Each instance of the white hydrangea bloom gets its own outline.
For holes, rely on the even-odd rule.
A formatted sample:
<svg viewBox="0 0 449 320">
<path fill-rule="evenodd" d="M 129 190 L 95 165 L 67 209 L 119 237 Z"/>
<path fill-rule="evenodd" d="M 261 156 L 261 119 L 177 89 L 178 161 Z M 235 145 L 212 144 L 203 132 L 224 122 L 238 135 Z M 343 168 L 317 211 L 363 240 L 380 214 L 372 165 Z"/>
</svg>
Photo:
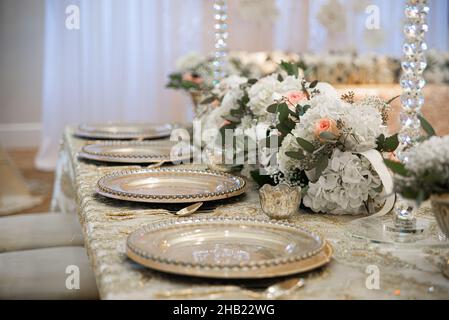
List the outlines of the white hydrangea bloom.
<svg viewBox="0 0 449 320">
<path fill-rule="evenodd" d="M 278 83 L 278 85 L 276 89 L 276 92 L 283 94 L 292 91 L 300 91 L 302 90 L 301 83 L 301 79 L 299 79 L 293 76 L 286 76 L 283 80 L 283 81 Z"/>
<path fill-rule="evenodd" d="M 380 203 L 380 193 L 374 191 L 381 186 L 380 178 L 372 172 L 371 166 L 369 162 L 350 152 L 345 152 L 335 149 L 329 162 L 328 166 L 324 171 L 318 181 L 309 183 L 309 188 L 303 200 L 304 205 L 315 212 L 319 212 L 335 214 L 357 214 L 365 211 L 365 203 L 369 197 Z"/>
<path fill-rule="evenodd" d="M 282 81 L 278 81 L 278 74 L 273 74 L 261 79 L 249 89 L 248 94 L 250 100 L 248 104 L 252 112 L 258 117 L 266 117 L 267 114 L 266 109 L 272 104 L 283 97 L 288 93 L 293 91 L 300 92 L 302 91 L 301 80 L 293 76 L 284 76 Z M 333 97 L 337 97 L 336 91 L 333 87 L 326 83 L 318 83 L 317 88 L 321 92 Z"/>
<path fill-rule="evenodd" d="M 198 53 L 192 52 L 190 53 L 185 55 L 178 59 L 175 64 L 176 65 L 176 69 L 180 72 L 185 72 L 193 69 L 202 64 L 206 61 L 206 57 L 205 56 Z"/>
<path fill-rule="evenodd" d="M 263 116 L 266 114 L 266 110 L 268 106 L 274 103 L 273 95 L 276 91 L 278 87 L 279 83 L 275 74 L 262 78 L 249 89 L 248 94 L 250 100 L 248 105 L 252 112 L 257 116 Z"/>
<path fill-rule="evenodd" d="M 316 139 L 314 131 L 315 131 L 315 125 L 320 119 L 325 118 L 336 121 L 342 119 L 349 111 L 352 106 L 333 96 L 328 94 L 318 94 L 307 103 L 312 107 L 301 117 L 301 121 L 296 126 L 292 133 L 296 137 L 300 137 L 311 142 Z"/>
<path fill-rule="evenodd" d="M 240 84 L 247 82 L 247 78 L 236 76 L 230 76 L 222 81 L 219 86 L 225 93 L 220 106 L 215 108 L 211 111 L 201 118 L 202 132 L 202 138 L 201 140 L 206 142 L 210 141 L 214 141 L 219 131 L 218 131 L 225 121 L 223 117 L 224 116 L 229 114 L 231 109 L 235 109 L 237 105 L 237 101 L 242 98 L 243 92 L 240 88 Z"/>
<path fill-rule="evenodd" d="M 300 120 L 290 135 L 285 136 L 277 158 L 279 171 L 283 173 L 285 179 L 289 181 L 297 169 L 306 170 L 302 161 L 296 160 L 286 155 L 286 151 L 296 151 L 300 148 L 295 138 L 300 137 L 316 145 L 320 143 L 316 134 L 316 125 L 320 119 L 329 119 L 341 124 L 345 133 L 344 144 L 344 152 L 337 148 L 333 152 L 329 164 L 316 182 L 314 170 L 305 171 L 310 180 L 308 193 L 304 198 L 304 204 L 316 212 L 325 212 L 337 214 L 355 214 L 365 210 L 365 201 L 372 198 L 374 205 L 382 202 L 376 189 L 382 184 L 379 178 L 373 171 L 368 160 L 359 156 L 357 152 L 365 151 L 376 147 L 376 139 L 381 134 L 386 133 L 386 129 L 382 122 L 382 117 L 376 105 L 367 103 L 372 100 L 364 100 L 357 104 L 349 104 L 334 95 L 323 93 L 316 96 L 309 101 L 311 107 Z"/>
<path fill-rule="evenodd" d="M 289 133 L 283 140 L 278 153 L 277 158 L 278 170 L 284 174 L 286 180 L 289 181 L 291 173 L 297 168 L 301 169 L 302 166 L 300 161 L 297 160 L 286 155 L 286 152 L 293 151 L 298 151 L 299 145 L 296 140 L 296 137 Z"/>
<path fill-rule="evenodd" d="M 377 146 L 376 141 L 379 136 L 387 133 L 387 129 L 383 122 L 381 114 L 376 108 L 370 105 L 363 104 L 359 105 L 357 104 L 346 109 L 347 113 L 342 118 L 345 127 L 351 129 L 352 136 L 348 137 L 345 147 L 349 150 L 360 152 L 375 148 Z"/>
<path fill-rule="evenodd" d="M 347 109 L 352 106 L 345 105 L 345 103 L 331 94 L 322 93 L 312 98 L 308 103 L 311 107 L 301 118 L 300 123 L 298 123 L 291 133 L 285 137 L 282 143 L 277 157 L 279 169 L 284 175 L 287 180 L 289 180 L 291 173 L 296 169 L 303 169 L 300 161 L 294 159 L 284 154 L 289 151 L 298 151 L 299 146 L 295 138 L 299 137 L 311 142 L 315 140 L 315 125 L 317 121 L 323 118 L 327 118 L 336 121 L 341 118 L 347 113 Z"/>
<path fill-rule="evenodd" d="M 229 91 L 233 91 L 233 94 L 235 97 L 236 93 L 241 97 L 242 91 L 240 88 L 240 85 L 245 83 L 249 80 L 245 77 L 243 77 L 236 75 L 231 75 L 221 80 L 217 87 L 218 88 L 214 88 L 213 92 L 218 95 L 223 95 L 229 92 Z"/>
<path fill-rule="evenodd" d="M 449 174 L 448 170 L 449 166 L 449 134 L 448 136 L 440 137 L 434 136 L 409 150 L 407 154 L 408 160 L 406 163 L 406 168 L 419 175 L 429 171 L 436 172 L 441 175 L 446 175 L 449 180 Z"/>
<path fill-rule="evenodd" d="M 309 103 L 311 107 L 301 119 L 292 132 L 295 137 L 300 137 L 311 142 L 317 139 L 315 135 L 315 125 L 319 120 L 324 118 L 332 120 L 336 122 L 341 121 L 345 129 L 352 134 L 345 139 L 346 144 L 345 146 L 348 151 L 354 151 L 358 152 L 368 150 L 376 147 L 376 140 L 379 135 L 386 132 L 386 126 L 383 125 L 381 113 L 372 105 L 361 103 L 352 105 L 347 103 L 336 97 L 329 94 L 320 94 L 311 99 Z"/>
</svg>

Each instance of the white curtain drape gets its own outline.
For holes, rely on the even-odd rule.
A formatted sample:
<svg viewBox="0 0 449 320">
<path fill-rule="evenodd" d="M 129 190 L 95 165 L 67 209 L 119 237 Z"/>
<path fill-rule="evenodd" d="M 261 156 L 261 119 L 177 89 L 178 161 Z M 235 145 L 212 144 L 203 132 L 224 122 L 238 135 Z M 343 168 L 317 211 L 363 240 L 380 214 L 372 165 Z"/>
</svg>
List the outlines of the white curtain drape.
<svg viewBox="0 0 449 320">
<path fill-rule="evenodd" d="M 51 169 L 55 166 L 59 141 L 65 125 L 83 122 L 124 121 L 184 121 L 191 118 L 190 109 L 186 108 L 187 98 L 181 94 L 164 88 L 167 74 L 173 71 L 176 59 L 191 51 L 206 53 L 213 49 L 213 19 L 212 0 L 46 0 L 45 50 L 43 92 L 43 133 L 41 147 L 35 163 L 40 169 Z M 278 13 L 276 21 L 271 23 L 269 19 L 245 20 L 238 0 L 229 0 L 229 46 L 231 50 L 259 51 L 264 50 L 280 50 L 298 52 L 321 52 L 329 50 L 355 49 L 360 52 L 372 51 L 401 56 L 402 28 L 404 0 L 336 0 L 345 7 L 346 30 L 336 37 L 328 34 L 327 29 L 316 20 L 320 8 L 331 0 L 274 0 Z M 449 50 L 448 29 L 449 13 L 447 0 L 431 0 L 430 31 L 427 36 L 429 47 L 441 50 Z M 370 4 L 378 5 L 380 12 L 380 39 L 375 47 L 366 40 L 365 14 L 364 7 Z M 65 27 L 66 9 L 70 5 L 77 5 L 80 9 L 80 30 L 69 30 Z M 253 0 L 267 3 L 271 0 Z"/>
<path fill-rule="evenodd" d="M 183 107 L 186 102 L 181 95 L 164 88 L 167 74 L 173 70 L 175 59 L 191 50 L 202 51 L 202 37 L 198 33 L 203 27 L 203 18 L 202 13 L 203 1 L 156 0 L 46 0 L 46 13 L 43 94 L 43 133 L 41 145 L 36 161 L 37 167 L 41 169 L 51 169 L 55 166 L 59 141 L 65 125 L 84 122 L 125 121 L 185 121 L 189 116 L 189 108 Z M 80 10 L 80 29 L 68 30 L 65 25 L 66 15 L 65 11 L 68 5 L 77 5 Z"/>
</svg>

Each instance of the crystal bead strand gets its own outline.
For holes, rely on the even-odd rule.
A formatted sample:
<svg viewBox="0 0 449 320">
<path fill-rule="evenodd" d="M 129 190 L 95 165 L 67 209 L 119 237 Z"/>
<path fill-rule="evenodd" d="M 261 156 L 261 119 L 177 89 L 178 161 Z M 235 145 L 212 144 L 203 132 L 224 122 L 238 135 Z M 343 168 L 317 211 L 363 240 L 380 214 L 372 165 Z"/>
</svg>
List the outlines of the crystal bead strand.
<svg viewBox="0 0 449 320">
<path fill-rule="evenodd" d="M 405 13 L 406 18 L 404 28 L 405 41 L 403 45 L 403 55 L 401 65 L 403 72 L 400 81 L 402 89 L 401 101 L 402 107 L 400 114 L 400 122 L 401 128 L 398 136 L 400 144 L 398 150 L 398 157 L 401 162 L 407 162 L 407 149 L 414 145 L 418 140 L 421 135 L 421 127 L 419 117 L 424 101 L 422 90 L 425 84 L 423 73 L 427 65 L 425 54 L 428 45 L 424 42 L 425 33 L 428 31 L 427 16 L 429 12 L 428 0 L 407 0 L 406 4 Z M 414 204 L 399 197 L 395 207 L 396 214 L 394 219 L 395 229 L 398 231 L 417 231 L 416 223 L 416 219 L 413 214 Z"/>
<path fill-rule="evenodd" d="M 400 120 L 401 128 L 399 132 L 399 139 L 400 143 L 398 155 L 399 159 L 403 162 L 407 161 L 406 153 L 405 151 L 416 143 L 421 134 L 418 116 L 424 103 L 424 98 L 422 91 L 425 84 L 423 73 L 427 65 L 425 54 L 427 46 L 423 39 L 428 29 L 426 21 L 429 11 L 429 7 L 426 0 L 408 0 L 406 4 L 405 13 L 406 20 L 404 28 L 405 41 L 403 47 L 403 56 L 401 64 L 403 74 L 400 80 L 400 84 L 402 88 L 402 93 L 401 97 L 402 109 L 400 115 Z"/>
<path fill-rule="evenodd" d="M 227 0 L 214 0 L 214 16 L 215 24 L 214 22 L 215 38 L 214 54 L 213 67 L 213 71 L 214 85 L 216 86 L 225 76 L 225 72 L 227 53 L 228 24 L 227 23 L 227 13 L 228 9 L 227 4 Z"/>
</svg>

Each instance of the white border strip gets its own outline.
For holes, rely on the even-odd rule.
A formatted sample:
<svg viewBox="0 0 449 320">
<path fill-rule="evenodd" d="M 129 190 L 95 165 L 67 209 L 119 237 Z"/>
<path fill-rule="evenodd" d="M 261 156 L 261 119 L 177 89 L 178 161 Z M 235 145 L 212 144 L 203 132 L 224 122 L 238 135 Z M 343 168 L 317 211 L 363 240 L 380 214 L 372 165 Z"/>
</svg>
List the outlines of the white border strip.
<svg viewBox="0 0 449 320">
<path fill-rule="evenodd" d="M 39 147 L 40 142 L 42 127 L 42 123 L 12 123 L 8 124 L 0 124 L 0 143 L 3 147 L 7 148 L 24 147 Z"/>
</svg>

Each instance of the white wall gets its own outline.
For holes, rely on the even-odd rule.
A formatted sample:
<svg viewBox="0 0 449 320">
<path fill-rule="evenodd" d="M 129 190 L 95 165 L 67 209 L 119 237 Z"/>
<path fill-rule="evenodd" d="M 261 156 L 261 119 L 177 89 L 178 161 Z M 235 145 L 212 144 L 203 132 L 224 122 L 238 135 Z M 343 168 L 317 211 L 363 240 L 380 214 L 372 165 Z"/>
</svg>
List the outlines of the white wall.
<svg viewBox="0 0 449 320">
<path fill-rule="evenodd" d="M 38 146 L 40 136 L 42 71 L 43 51 L 44 9 L 44 0 L 0 0 L 0 143 L 7 147 L 19 147 Z"/>
</svg>

